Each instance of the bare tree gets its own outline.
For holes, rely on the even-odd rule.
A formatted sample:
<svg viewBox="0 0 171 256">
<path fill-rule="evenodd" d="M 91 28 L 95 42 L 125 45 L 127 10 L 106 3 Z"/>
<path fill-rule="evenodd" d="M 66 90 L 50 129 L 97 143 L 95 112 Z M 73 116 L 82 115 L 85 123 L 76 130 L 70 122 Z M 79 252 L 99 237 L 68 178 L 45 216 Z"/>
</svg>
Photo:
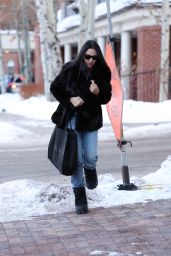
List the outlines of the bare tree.
<svg viewBox="0 0 171 256">
<path fill-rule="evenodd" d="M 82 45 L 83 45 L 86 40 L 86 36 L 87 24 L 88 20 L 87 22 L 87 16 L 88 6 L 87 1 L 83 0 L 80 0 L 80 4 L 79 8 L 80 12 L 80 33 L 79 40 L 78 49 L 80 49 Z"/>
<path fill-rule="evenodd" d="M 170 17 L 169 0 L 163 0 L 163 3 L 161 17 L 162 21 L 161 26 L 161 59 L 160 66 L 161 70 L 160 77 L 160 89 L 159 100 L 162 101 L 167 100 L 168 98 L 168 90 L 169 72 L 169 52 L 170 28 L 169 19 Z"/>
<path fill-rule="evenodd" d="M 95 15 L 95 11 L 96 1 L 94 0 L 88 0 L 88 17 L 87 32 L 87 39 L 94 39 L 94 31 Z"/>
<path fill-rule="evenodd" d="M 37 12 L 37 18 L 38 16 L 40 34 L 41 52 L 42 63 L 44 79 L 45 94 L 48 99 L 50 99 L 51 98 L 49 88 L 50 84 L 60 70 L 62 65 L 62 60 L 60 50 L 60 46 L 56 31 L 56 16 L 54 11 L 54 7 L 53 0 L 35 0 Z"/>
<path fill-rule="evenodd" d="M 13 38 L 17 38 L 18 48 L 19 67 L 20 71 L 19 72 L 25 75 L 26 79 L 25 82 L 31 82 L 33 77 L 33 70 L 31 60 L 30 34 L 30 31 L 33 31 L 34 29 L 35 24 L 37 23 L 37 19 L 35 11 L 35 6 L 33 0 L 27 0 L 29 1 L 21 0 L 1 0 L 0 5 L 1 18 L 0 21 L 0 28 L 3 30 L 16 30 L 16 34 L 14 34 Z M 22 45 L 24 45 L 24 48 L 22 48 Z"/>
<path fill-rule="evenodd" d="M 95 15 L 95 11 L 96 1 L 94 0 L 80 0 L 79 4 L 80 16 L 80 31 L 79 46 L 78 48 L 80 49 L 84 42 L 88 39 L 94 39 L 94 27 Z"/>
</svg>

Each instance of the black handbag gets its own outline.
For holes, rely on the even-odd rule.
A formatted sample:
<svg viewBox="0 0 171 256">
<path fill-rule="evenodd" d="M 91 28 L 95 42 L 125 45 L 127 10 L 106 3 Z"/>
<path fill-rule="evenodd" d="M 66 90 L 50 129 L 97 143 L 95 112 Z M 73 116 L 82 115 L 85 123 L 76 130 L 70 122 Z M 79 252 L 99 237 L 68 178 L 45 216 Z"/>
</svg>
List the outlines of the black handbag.
<svg viewBox="0 0 171 256">
<path fill-rule="evenodd" d="M 51 162 L 59 171 L 62 175 L 71 176 L 75 170 L 77 165 L 77 135 L 75 131 L 76 130 L 66 128 L 64 129 L 59 128 L 56 125 L 51 136 L 48 147 L 48 158 Z"/>
</svg>

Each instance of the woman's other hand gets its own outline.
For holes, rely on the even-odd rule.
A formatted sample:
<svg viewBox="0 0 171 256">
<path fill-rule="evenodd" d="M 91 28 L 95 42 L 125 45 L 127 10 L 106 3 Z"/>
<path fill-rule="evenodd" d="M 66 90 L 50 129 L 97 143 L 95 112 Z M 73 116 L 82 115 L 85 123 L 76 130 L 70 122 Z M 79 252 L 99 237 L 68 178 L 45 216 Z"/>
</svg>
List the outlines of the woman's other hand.
<svg viewBox="0 0 171 256">
<path fill-rule="evenodd" d="M 92 80 L 90 81 L 92 82 L 90 86 L 90 91 L 97 96 L 99 93 L 99 89 L 96 83 Z"/>
<path fill-rule="evenodd" d="M 71 97 L 70 100 L 71 104 L 75 107 L 78 107 L 84 104 L 84 100 L 79 96 L 75 96 L 77 97 Z"/>
</svg>

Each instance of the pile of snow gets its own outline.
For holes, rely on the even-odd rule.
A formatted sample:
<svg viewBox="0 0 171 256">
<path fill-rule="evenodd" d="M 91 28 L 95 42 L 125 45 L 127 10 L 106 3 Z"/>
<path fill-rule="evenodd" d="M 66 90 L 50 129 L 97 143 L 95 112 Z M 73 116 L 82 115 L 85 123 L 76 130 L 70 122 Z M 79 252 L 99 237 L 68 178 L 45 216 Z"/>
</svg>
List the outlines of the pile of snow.
<svg viewBox="0 0 171 256">
<path fill-rule="evenodd" d="M 29 119 L 23 121 L 24 126 L 22 128 L 18 126 L 16 122 L 10 123 L 4 121 L 0 119 L 0 141 L 1 145 L 11 143 L 34 143 L 37 141 L 40 143 L 47 143 L 50 135 L 42 137 L 34 134 L 30 134 L 28 127 L 48 126 L 52 128 L 51 115 L 56 109 L 58 105 L 57 101 L 51 102 L 47 101 L 44 96 L 34 97 L 27 99 L 22 99 L 19 95 L 15 94 L 5 94 L 0 96 L 0 116 L 3 116 L 7 114 L 13 114 L 22 116 Z M 169 134 L 171 130 L 171 112 L 169 111 L 171 108 L 171 100 L 166 101 L 158 103 L 142 102 L 130 100 L 125 100 L 123 107 L 123 122 L 124 134 L 125 138 L 129 139 L 138 138 L 145 136 L 149 136 L 153 137 L 162 134 Z M 114 135 L 107 112 L 106 107 L 107 106 L 103 106 L 103 116 L 104 126 L 101 130 L 100 128 L 99 137 L 100 140 L 115 139 Z M 139 125 L 132 127 L 127 124 L 134 124 L 135 123 Z M 30 139 L 28 141 L 28 135 Z"/>
<path fill-rule="evenodd" d="M 25 116 L 25 117 L 34 119 L 39 120 L 50 120 L 51 115 L 57 106 L 57 102 L 48 102 L 44 96 L 33 97 L 24 100 L 19 94 L 15 94 L 5 93 L 7 94 L 0 95 L 0 112 L 13 114 Z"/>
<path fill-rule="evenodd" d="M 5 222 L 15 220 L 28 219 L 32 217 L 46 214 L 66 212 L 75 210 L 73 193 L 69 184 L 67 185 L 59 185 L 52 183 L 39 182 L 31 180 L 14 180 L 16 181 L 6 182 L 0 185 L 0 222 Z M 99 175 L 99 185 L 96 190 L 91 191 L 87 190 L 87 193 L 89 208 L 100 207 L 107 207 L 138 203 L 142 202 L 143 203 L 160 199 L 167 199 L 171 198 L 171 186 L 170 182 L 171 178 L 171 155 L 168 159 L 161 164 L 161 168 L 157 171 L 141 178 L 132 177 L 131 182 L 138 186 L 138 191 L 122 191 L 118 190 L 118 185 L 123 183 L 121 180 L 115 180 L 114 176 L 110 174 L 106 175 Z"/>
<path fill-rule="evenodd" d="M 51 102 L 46 100 L 47 99 L 43 96 L 32 97 L 24 100 L 20 95 L 16 94 L 10 94 L 6 94 L 0 95 L 0 113 L 7 113 L 25 116 L 25 117 L 38 120 L 50 120 L 52 114 L 56 109 L 59 103 L 56 101 Z M 171 108 L 171 100 L 166 101 L 157 103 L 151 102 L 146 102 L 129 100 L 125 100 L 123 106 L 123 123 L 152 123 L 171 122 L 171 112 L 169 111 Z M 106 109 L 107 108 L 103 105 L 103 114 L 104 123 L 110 123 Z"/>
<path fill-rule="evenodd" d="M 171 113 L 169 109 L 170 109 L 171 105 L 171 100 L 169 100 L 157 103 L 151 102 L 136 101 L 130 100 L 126 100 L 124 101 L 123 112 L 123 122 L 126 123 L 155 123 L 167 122 L 171 121 Z"/>
</svg>

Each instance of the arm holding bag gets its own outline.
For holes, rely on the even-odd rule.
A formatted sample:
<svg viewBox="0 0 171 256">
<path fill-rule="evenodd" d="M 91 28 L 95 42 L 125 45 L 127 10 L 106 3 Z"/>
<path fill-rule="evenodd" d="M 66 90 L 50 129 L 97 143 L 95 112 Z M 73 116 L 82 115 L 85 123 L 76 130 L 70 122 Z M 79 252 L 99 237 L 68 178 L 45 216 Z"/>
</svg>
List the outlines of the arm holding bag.
<svg viewBox="0 0 171 256">
<path fill-rule="evenodd" d="M 50 139 L 48 147 L 48 158 L 51 162 L 59 171 L 62 175 L 71 176 L 75 170 L 77 165 L 77 135 L 75 131 L 76 130 L 64 128 L 66 129 L 64 129 L 58 128 L 56 125 Z"/>
</svg>

